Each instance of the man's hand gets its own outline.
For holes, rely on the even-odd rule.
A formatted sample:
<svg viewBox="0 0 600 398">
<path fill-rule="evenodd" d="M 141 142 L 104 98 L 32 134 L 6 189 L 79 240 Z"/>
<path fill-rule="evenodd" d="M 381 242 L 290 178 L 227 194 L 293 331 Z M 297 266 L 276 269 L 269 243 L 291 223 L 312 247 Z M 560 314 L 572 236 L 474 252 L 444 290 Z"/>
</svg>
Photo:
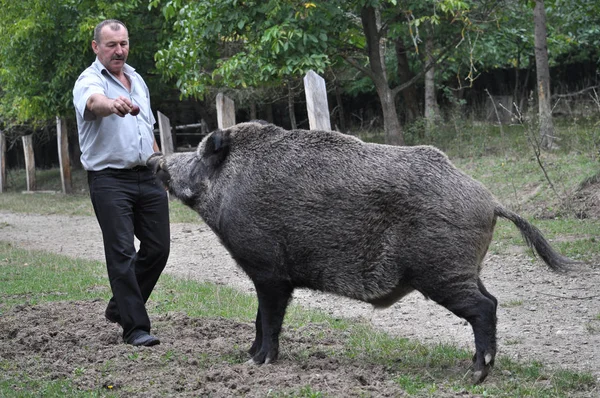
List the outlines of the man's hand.
<svg viewBox="0 0 600 398">
<path fill-rule="evenodd" d="M 139 111 L 139 107 L 133 104 L 129 98 L 122 96 L 120 96 L 114 99 L 109 98 L 101 94 L 92 94 L 87 101 L 87 108 L 98 117 L 105 117 L 114 114 L 118 115 L 119 117 L 123 117 L 131 112 L 135 116 Z M 137 107 L 137 113 L 133 112 Z"/>
<path fill-rule="evenodd" d="M 111 112 L 121 117 L 123 117 L 132 111 L 133 105 L 131 101 L 127 97 L 120 96 L 117 98 L 112 100 L 110 107 Z"/>
</svg>

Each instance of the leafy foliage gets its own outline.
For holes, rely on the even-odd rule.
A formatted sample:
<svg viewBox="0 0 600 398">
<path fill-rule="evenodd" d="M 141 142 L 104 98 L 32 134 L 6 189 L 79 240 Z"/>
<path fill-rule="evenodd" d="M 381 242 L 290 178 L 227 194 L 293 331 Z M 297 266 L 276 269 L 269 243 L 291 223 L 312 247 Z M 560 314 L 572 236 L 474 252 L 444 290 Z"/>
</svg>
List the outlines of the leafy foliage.
<svg viewBox="0 0 600 398">
<path fill-rule="evenodd" d="M 323 10 L 328 6 L 294 0 L 282 1 L 242 1 L 234 0 L 212 1 L 199 1 L 179 0 L 167 1 L 153 0 L 150 7 L 160 7 L 165 18 L 173 25 L 174 33 L 167 45 L 156 54 L 157 68 L 167 77 L 177 79 L 177 85 L 183 96 L 201 96 L 212 86 L 239 88 L 278 85 L 292 77 L 301 76 L 311 69 L 322 73 L 330 63 L 327 53 L 330 44 L 327 33 L 330 22 Z"/>
<path fill-rule="evenodd" d="M 0 21 L 0 122 L 6 127 L 21 125 L 38 126 L 53 124 L 55 116 L 72 117 L 71 90 L 77 75 L 94 60 L 90 45 L 94 26 L 104 18 L 117 18 L 128 24 L 132 47 L 130 62 L 145 76 L 154 97 L 164 97 L 173 88 L 178 89 L 182 97 L 202 97 L 216 88 L 238 89 L 264 96 L 269 88 L 287 90 L 311 68 L 352 93 L 374 91 L 373 76 L 369 76 L 368 42 L 361 21 L 361 11 L 369 6 L 376 10 L 378 21 L 377 38 L 382 48 L 386 83 L 397 94 L 404 82 L 397 72 L 398 60 L 393 46 L 405 42 L 407 58 L 414 74 L 421 72 L 425 66 L 423 41 L 432 34 L 436 48 L 433 55 L 438 56 L 448 49 L 442 68 L 437 69 L 439 82 L 475 79 L 481 71 L 497 68 L 532 68 L 533 32 L 532 1 L 524 0 L 314 0 L 310 1 L 296 0 L 125 0 L 117 2 L 110 0 L 0 0 L 3 17 Z M 550 63 L 598 61 L 600 40 L 600 4 L 586 0 L 546 0 Z"/>
<path fill-rule="evenodd" d="M 55 116 L 74 117 L 72 101 L 72 88 L 79 74 L 92 63 L 95 56 L 91 48 L 93 30 L 97 23 L 106 18 L 122 19 L 128 26 L 132 45 L 130 60 L 142 74 L 153 70 L 152 58 L 162 31 L 162 21 L 150 12 L 146 3 L 141 0 L 130 0 L 115 2 L 108 0 L 24 0 L 20 1 L 0 0 L 0 7 L 3 11 L 3 17 L 0 21 L 0 85 L 0 119 L 7 125 L 29 124 L 39 126 L 53 124 Z"/>
</svg>

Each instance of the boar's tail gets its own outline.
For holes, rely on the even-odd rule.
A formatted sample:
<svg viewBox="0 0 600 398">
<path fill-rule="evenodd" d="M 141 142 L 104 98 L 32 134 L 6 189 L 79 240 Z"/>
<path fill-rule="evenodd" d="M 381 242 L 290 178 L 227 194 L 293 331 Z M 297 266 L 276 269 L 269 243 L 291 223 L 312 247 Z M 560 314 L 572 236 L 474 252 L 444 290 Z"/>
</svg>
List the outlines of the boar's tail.
<svg viewBox="0 0 600 398">
<path fill-rule="evenodd" d="M 231 141 L 230 132 L 225 130 L 225 131 L 219 129 L 214 131 L 207 137 L 202 155 L 203 158 L 209 166 L 216 167 L 222 163 L 229 153 L 231 145 Z"/>
<path fill-rule="evenodd" d="M 498 205 L 494 210 L 495 215 L 505 218 L 513 222 L 518 228 L 529 247 L 533 249 L 552 270 L 565 272 L 570 270 L 572 264 L 578 264 L 578 262 L 562 255 L 555 251 L 544 237 L 540 230 L 515 213 Z"/>
</svg>

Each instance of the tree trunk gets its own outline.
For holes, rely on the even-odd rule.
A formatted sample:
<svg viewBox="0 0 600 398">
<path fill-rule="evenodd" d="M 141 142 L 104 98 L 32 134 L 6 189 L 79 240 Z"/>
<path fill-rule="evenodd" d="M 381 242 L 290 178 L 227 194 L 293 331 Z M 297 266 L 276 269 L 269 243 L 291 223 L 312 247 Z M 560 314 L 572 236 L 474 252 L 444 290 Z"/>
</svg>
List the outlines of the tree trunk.
<svg viewBox="0 0 600 398">
<path fill-rule="evenodd" d="M 527 68 L 524 80 L 519 103 L 519 111 L 522 112 L 525 110 L 525 104 L 528 100 L 530 95 L 529 90 L 529 81 L 531 77 L 531 73 L 533 66 L 535 62 L 535 57 L 531 56 L 528 63 L 529 67 Z"/>
<path fill-rule="evenodd" d="M 398 37 L 395 42 L 395 47 L 397 62 L 398 76 L 401 84 L 406 82 L 413 78 L 414 74 L 410 69 L 405 45 L 401 37 Z M 419 117 L 419 103 L 417 91 L 415 85 L 411 85 L 411 86 L 402 91 L 406 116 L 406 122 L 411 122 L 415 120 Z"/>
<path fill-rule="evenodd" d="M 404 141 L 403 132 L 399 121 L 395 104 L 395 97 L 388 83 L 385 65 L 383 58 L 380 35 L 377 24 L 377 14 L 375 8 L 368 6 L 364 6 L 361 11 L 361 19 L 366 40 L 369 62 L 370 76 L 374 83 L 382 106 L 385 140 L 385 144 L 396 145 L 404 145 Z"/>
<path fill-rule="evenodd" d="M 336 80 L 335 87 L 335 91 L 337 107 L 338 111 L 339 129 L 338 131 L 346 133 L 345 132 L 347 131 L 346 126 L 345 115 L 342 98 L 341 91 L 341 89 Z"/>
<path fill-rule="evenodd" d="M 81 170 L 83 166 L 81 162 L 81 149 L 79 143 L 78 131 L 74 128 L 68 128 L 69 142 L 69 146 L 68 150 L 71 161 L 71 165 L 72 169 Z M 76 125 L 75 120 L 73 119 L 69 119 L 69 126 Z"/>
<path fill-rule="evenodd" d="M 550 77 L 548 58 L 546 20 L 546 15 L 543 0 L 536 0 L 534 11 L 534 37 L 538 96 L 540 143 L 542 148 L 547 149 L 551 148 L 553 144 L 554 134 L 554 128 L 552 119 L 551 108 Z"/>
<path fill-rule="evenodd" d="M 294 95 L 291 83 L 289 84 L 288 85 L 288 109 L 291 128 L 293 130 L 297 129 L 297 123 L 295 115 L 295 108 Z"/>
<path fill-rule="evenodd" d="M 273 107 L 271 102 L 264 104 L 265 117 L 267 122 L 272 123 L 274 123 L 274 118 Z"/>
<path fill-rule="evenodd" d="M 437 101 L 435 85 L 435 67 L 432 66 L 425 74 L 425 118 L 427 122 L 427 128 L 431 128 L 436 122 L 439 117 L 439 107 Z M 425 59 L 427 64 L 434 60 L 433 52 L 434 50 L 433 29 L 428 29 L 428 36 L 425 43 Z"/>
<path fill-rule="evenodd" d="M 250 103 L 250 119 L 253 120 L 257 120 L 257 107 L 256 102 L 255 100 L 251 100 Z"/>
<path fill-rule="evenodd" d="M 376 88 L 381 102 L 383 115 L 385 143 L 391 145 L 405 145 L 403 133 L 398 116 L 394 97 L 391 91 L 387 85 Z"/>
<path fill-rule="evenodd" d="M 520 63 L 521 56 L 521 52 L 519 48 L 516 57 L 516 64 L 514 70 L 515 74 L 514 76 L 515 82 L 513 92 L 513 100 L 510 108 L 511 112 L 515 113 L 518 111 L 515 109 L 516 104 L 520 102 L 519 94 L 520 90 L 520 75 L 521 61 Z"/>
<path fill-rule="evenodd" d="M 6 141 L 4 133 L 1 129 L 0 132 L 0 193 L 3 193 L 6 185 Z"/>
</svg>

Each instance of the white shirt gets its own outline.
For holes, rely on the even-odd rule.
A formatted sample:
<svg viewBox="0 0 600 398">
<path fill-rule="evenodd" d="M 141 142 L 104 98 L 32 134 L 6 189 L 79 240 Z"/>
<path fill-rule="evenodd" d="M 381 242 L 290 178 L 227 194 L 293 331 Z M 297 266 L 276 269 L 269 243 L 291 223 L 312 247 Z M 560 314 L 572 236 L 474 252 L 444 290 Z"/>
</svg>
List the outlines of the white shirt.
<svg viewBox="0 0 600 398">
<path fill-rule="evenodd" d="M 75 107 L 79 136 L 79 141 L 82 153 L 81 160 L 83 167 L 87 170 L 97 171 L 107 168 L 130 168 L 139 165 L 145 165 L 147 158 L 154 153 L 153 147 L 154 139 L 153 127 L 156 122 L 151 110 L 149 90 L 141 76 L 130 66 L 125 64 L 123 70 L 132 85 L 130 91 L 100 63 L 97 57 L 95 62 L 80 75 L 73 89 L 73 102 Z M 120 96 L 128 97 L 132 102 L 140 107 L 140 113 L 135 117 L 128 114 L 122 118 L 115 114 L 104 117 L 97 117 L 86 108 L 87 101 L 91 95 L 96 93 L 102 94 L 109 98 L 116 98 Z"/>
</svg>

